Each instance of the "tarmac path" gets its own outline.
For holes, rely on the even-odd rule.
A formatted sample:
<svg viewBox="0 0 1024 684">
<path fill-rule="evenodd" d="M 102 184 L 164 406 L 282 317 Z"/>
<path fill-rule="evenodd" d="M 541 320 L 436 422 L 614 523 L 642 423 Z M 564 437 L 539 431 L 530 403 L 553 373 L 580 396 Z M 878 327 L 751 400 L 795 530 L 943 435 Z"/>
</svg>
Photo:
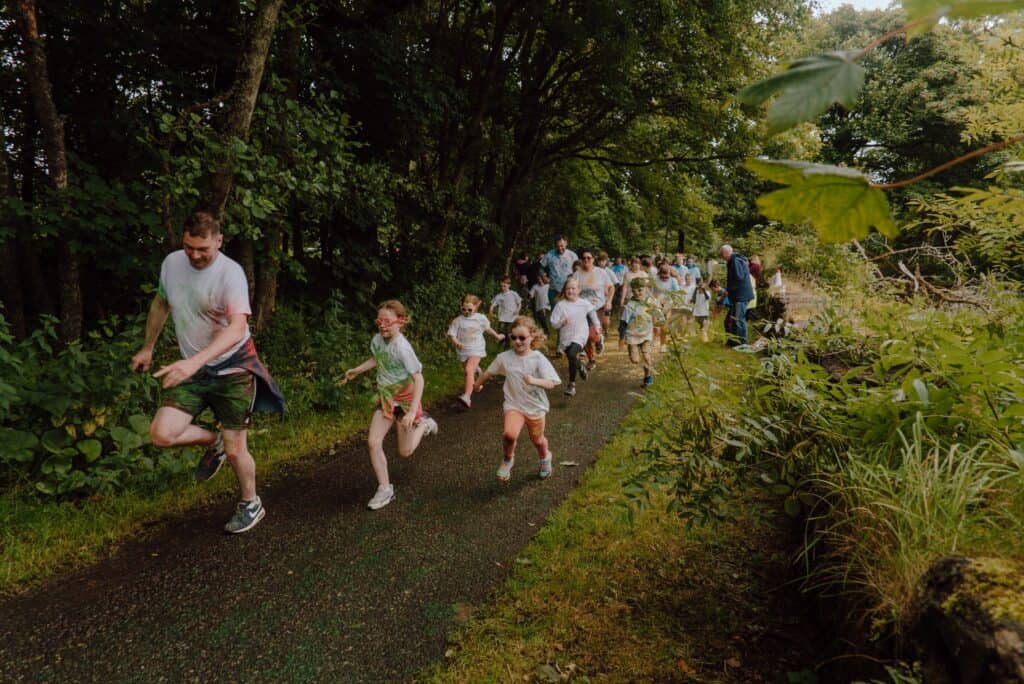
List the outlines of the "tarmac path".
<svg viewBox="0 0 1024 684">
<path fill-rule="evenodd" d="M 538 480 L 535 451 L 523 431 L 511 484 L 497 483 L 494 473 L 501 460 L 501 382 L 491 381 L 468 412 L 451 402 L 433 408 L 440 434 L 426 438 L 411 459 L 397 458 L 393 433 L 386 445 L 397 500 L 377 513 L 365 509 L 375 485 L 362 436 L 341 446 L 335 454 L 303 458 L 260 488 L 268 517 L 249 534 L 231 536 L 220 531 L 233 503 L 229 499 L 166 522 L 148 540 L 126 543 L 111 557 L 87 569 L 0 604 L 0 681 L 150 682 L 171 681 L 404 681 L 445 652 L 447 635 L 510 574 L 516 555 L 573 487 L 626 414 L 638 390 L 640 373 L 611 349 L 601 359 L 601 366 L 570 400 L 561 393 L 564 385 L 552 390 L 547 432 L 555 462 L 553 478 Z M 565 378 L 565 360 L 553 363 Z M 578 461 L 578 467 L 559 466 L 560 461 Z"/>
</svg>

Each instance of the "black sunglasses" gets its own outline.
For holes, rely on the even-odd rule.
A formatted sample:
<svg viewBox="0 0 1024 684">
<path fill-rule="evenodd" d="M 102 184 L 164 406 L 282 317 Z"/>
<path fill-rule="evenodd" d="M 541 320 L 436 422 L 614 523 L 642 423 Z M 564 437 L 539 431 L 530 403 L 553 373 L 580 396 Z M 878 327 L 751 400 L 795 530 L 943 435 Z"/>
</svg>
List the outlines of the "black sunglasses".
<svg viewBox="0 0 1024 684">
<path fill-rule="evenodd" d="M 510 339 L 514 341 L 523 341 L 529 339 L 529 337 L 527 336 L 509 335 Z"/>
</svg>

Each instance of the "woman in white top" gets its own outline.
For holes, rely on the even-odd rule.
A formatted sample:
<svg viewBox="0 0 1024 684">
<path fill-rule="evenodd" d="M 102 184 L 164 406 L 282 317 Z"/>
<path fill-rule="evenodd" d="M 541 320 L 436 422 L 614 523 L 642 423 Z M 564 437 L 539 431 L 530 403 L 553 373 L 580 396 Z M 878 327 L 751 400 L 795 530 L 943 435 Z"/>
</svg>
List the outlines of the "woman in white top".
<svg viewBox="0 0 1024 684">
<path fill-rule="evenodd" d="M 455 318 L 449 326 L 447 333 L 457 352 L 458 359 L 464 366 L 465 378 L 464 393 L 457 398 L 467 408 L 471 407 L 472 392 L 481 359 L 486 356 L 486 343 L 484 335 L 488 334 L 500 341 L 504 339 L 504 335 L 493 330 L 487 317 L 477 312 L 482 301 L 476 295 L 466 294 L 461 305 L 461 315 Z"/>
<path fill-rule="evenodd" d="M 563 299 L 557 302 L 551 316 L 551 326 L 559 331 L 559 350 L 565 352 L 569 365 L 569 382 L 564 393 L 569 396 L 576 394 L 575 381 L 577 374 L 584 380 L 588 377 L 586 368 L 580 364 L 579 356 L 588 339 L 590 328 L 588 321 L 595 326 L 600 334 L 601 328 L 593 304 L 579 296 L 579 285 L 574 277 L 567 280 L 563 292 Z"/>
<path fill-rule="evenodd" d="M 554 388 L 560 381 L 558 374 L 543 353 L 537 350 L 545 346 L 545 338 L 533 320 L 521 315 L 514 321 L 509 334 L 512 349 L 499 354 L 479 379 L 477 391 L 481 390 L 485 382 L 494 375 L 504 375 L 504 459 L 497 472 L 497 479 L 504 482 L 510 479 L 518 437 L 524 425 L 539 456 L 539 477 L 544 480 L 552 474 L 552 458 L 544 432 L 546 415 L 551 407 L 545 391 Z"/>
</svg>

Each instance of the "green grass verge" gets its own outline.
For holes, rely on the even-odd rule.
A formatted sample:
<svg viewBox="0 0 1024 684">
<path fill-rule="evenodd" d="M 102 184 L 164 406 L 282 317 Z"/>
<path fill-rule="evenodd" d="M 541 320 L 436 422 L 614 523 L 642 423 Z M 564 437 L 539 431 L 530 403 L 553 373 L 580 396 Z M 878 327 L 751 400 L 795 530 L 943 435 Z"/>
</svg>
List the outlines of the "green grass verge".
<svg viewBox="0 0 1024 684">
<path fill-rule="evenodd" d="M 146 528 L 162 519 L 175 516 L 223 497 L 237 488 L 234 477 L 220 477 L 199 486 L 187 476 L 168 484 L 167 490 L 154 494 L 129 491 L 120 495 L 73 502 L 44 501 L 20 492 L 9 492 L 0 496 L 0 595 L 19 593 L 64 572 L 90 563 L 110 552 L 119 542 L 145 533 Z M 258 482 L 265 483 L 280 465 L 309 455 L 327 451 L 338 441 L 351 438 L 367 427 L 369 415 L 364 396 L 354 397 L 339 410 L 330 413 L 293 416 L 280 423 L 274 418 L 260 419 L 250 434 L 250 448 L 256 458 Z M 462 384 L 461 366 L 452 361 L 426 364 L 425 403 L 453 394 Z"/>
<path fill-rule="evenodd" d="M 621 483 L 645 465 L 633 448 L 644 439 L 645 424 L 673 420 L 673 413 L 641 400 L 576 488 L 517 559 L 513 575 L 453 637 L 446 659 L 420 675 L 430 682 L 556 681 L 560 678 L 592 678 L 613 681 L 677 681 L 693 674 L 715 680 L 726 666 L 743 655 L 730 636 L 744 630 L 764 603 L 755 578 L 768 554 L 784 554 L 759 541 L 774 534 L 765 520 L 756 515 L 756 501 L 735 502 L 737 508 L 752 511 L 737 522 L 690 528 L 677 515 L 666 512 L 667 497 L 659 493 L 629 521 Z M 695 344 L 684 356 L 691 369 L 705 369 L 701 387 L 716 394 L 721 402 L 739 402 L 743 379 L 754 363 L 754 358 L 723 350 L 718 341 L 707 345 Z M 682 381 L 666 356 L 660 357 L 665 367 L 652 391 L 659 392 Z"/>
</svg>

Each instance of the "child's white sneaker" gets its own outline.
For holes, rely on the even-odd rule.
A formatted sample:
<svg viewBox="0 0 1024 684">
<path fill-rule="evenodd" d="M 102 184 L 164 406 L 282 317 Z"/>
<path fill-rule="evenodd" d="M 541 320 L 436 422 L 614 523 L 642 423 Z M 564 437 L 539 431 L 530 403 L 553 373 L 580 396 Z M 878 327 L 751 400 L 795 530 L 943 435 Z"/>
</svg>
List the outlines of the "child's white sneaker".
<svg viewBox="0 0 1024 684">
<path fill-rule="evenodd" d="M 458 397 L 458 399 L 466 408 L 470 408 L 472 403 L 471 395 L 463 394 Z"/>
<path fill-rule="evenodd" d="M 421 418 L 421 422 L 425 427 L 423 434 L 423 436 L 427 436 L 439 433 L 439 426 L 435 419 L 426 415 Z"/>
<path fill-rule="evenodd" d="M 514 459 L 509 460 L 504 460 L 498 469 L 496 474 L 498 481 L 506 482 L 510 480 L 512 468 L 514 464 Z"/>
<path fill-rule="evenodd" d="M 378 510 L 389 504 L 394 498 L 394 490 L 393 485 L 379 486 L 375 494 L 368 503 L 367 505 L 370 510 Z"/>
<path fill-rule="evenodd" d="M 540 479 L 546 479 L 552 475 L 552 454 L 548 453 L 547 457 L 539 461 L 539 475 Z"/>
</svg>

